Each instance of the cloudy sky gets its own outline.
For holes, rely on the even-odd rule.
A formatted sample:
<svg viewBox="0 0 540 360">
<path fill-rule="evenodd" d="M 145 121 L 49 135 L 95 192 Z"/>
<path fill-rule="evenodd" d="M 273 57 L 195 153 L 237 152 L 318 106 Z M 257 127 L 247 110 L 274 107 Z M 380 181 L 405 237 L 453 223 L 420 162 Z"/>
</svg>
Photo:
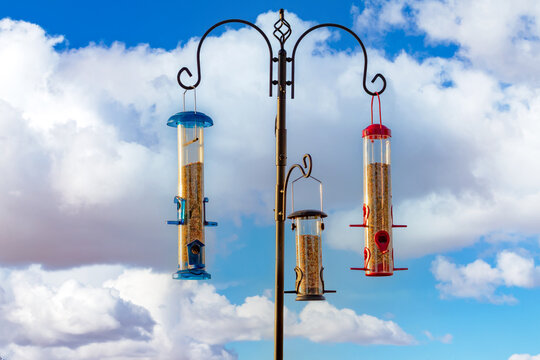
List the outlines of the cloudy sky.
<svg viewBox="0 0 540 360">
<path fill-rule="evenodd" d="M 79 5 L 61 0 L 2 2 L 0 10 L 0 358 L 8 360 L 57 359 L 272 360 L 274 254 L 273 200 L 274 196 L 274 136 L 275 98 L 268 97 L 268 49 L 258 32 L 241 26 L 222 27 L 206 39 L 202 53 L 202 80 L 197 92 L 197 108 L 213 118 L 215 125 L 206 131 L 205 195 L 209 197 L 208 216 L 220 225 L 207 230 L 207 269 L 212 275 L 212 281 L 173 281 L 170 274 L 176 270 L 176 228 L 164 224 L 176 216 L 174 204 L 177 168 L 175 131 L 165 125 L 168 117 L 182 108 L 182 92 L 176 82 L 177 70 L 186 65 L 195 73 L 195 54 L 199 38 L 214 22 L 238 17 L 255 23 L 271 35 L 280 2 L 167 1 L 94 1 Z M 285 357 L 291 359 L 474 359 L 540 360 L 540 141 L 540 4 L 536 1 L 477 0 L 295 1 L 287 3 L 286 18 L 294 29 L 286 49 L 310 26 L 330 21 L 350 27 L 365 41 L 369 58 L 368 79 L 381 72 L 389 83 L 381 98 L 383 120 L 392 130 L 392 179 L 395 221 L 410 227 L 394 231 L 397 266 L 411 269 L 389 278 L 369 278 L 348 268 L 363 264 L 363 232 L 347 226 L 362 221 L 362 130 L 369 122 L 370 97 L 362 89 L 363 54 L 348 34 L 324 29 L 308 35 L 297 51 L 295 99 L 287 101 L 289 162 L 299 162 L 306 151 L 313 155 L 313 175 L 323 181 L 325 210 L 329 215 L 323 241 L 326 286 L 339 292 L 327 295 L 327 302 L 295 303 L 293 296 L 285 299 Z M 285 284 L 292 289 L 294 282 L 294 235 L 287 231 Z M 315 189 L 308 185 L 298 192 L 297 206 L 311 206 Z M 367 86 L 378 91 L 380 81 Z"/>
</svg>

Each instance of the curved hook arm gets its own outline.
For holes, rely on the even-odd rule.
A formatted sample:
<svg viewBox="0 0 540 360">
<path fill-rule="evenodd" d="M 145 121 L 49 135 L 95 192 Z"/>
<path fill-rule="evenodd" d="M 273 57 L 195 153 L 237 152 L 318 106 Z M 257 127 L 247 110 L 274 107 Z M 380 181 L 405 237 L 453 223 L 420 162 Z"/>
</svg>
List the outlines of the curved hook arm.
<svg viewBox="0 0 540 360">
<path fill-rule="evenodd" d="M 291 166 L 286 176 L 283 189 L 281 189 L 283 200 L 283 209 L 278 209 L 278 211 L 281 215 L 281 221 L 284 221 L 286 217 L 286 199 L 288 184 L 289 179 L 294 169 L 297 168 L 301 171 L 303 177 L 306 178 L 310 177 L 312 170 L 312 158 L 310 154 L 305 154 L 303 157 L 303 168 L 300 164 L 295 164 Z"/>
<path fill-rule="evenodd" d="M 314 30 L 324 27 L 333 27 L 338 28 L 344 30 L 352 35 L 358 42 L 361 46 L 363 52 L 364 58 L 363 85 L 365 92 L 373 96 L 378 93 L 378 94 L 382 94 L 385 90 L 386 86 L 386 79 L 382 74 L 378 73 L 375 75 L 371 81 L 373 83 L 379 78 L 382 80 L 383 84 L 382 88 L 375 92 L 369 90 L 366 85 L 367 70 L 368 62 L 367 52 L 365 47 L 363 43 L 356 33 L 344 26 L 338 24 L 330 23 L 325 23 L 323 24 L 317 25 L 305 31 L 298 39 L 293 49 L 292 58 L 292 64 L 291 81 L 292 79 L 291 97 L 294 98 L 294 92 L 295 84 L 294 80 L 295 66 L 295 54 L 298 46 L 302 39 L 308 34 Z"/>
<path fill-rule="evenodd" d="M 272 96 L 272 87 L 273 69 L 272 65 L 273 57 L 273 53 L 271 45 L 269 40 L 263 31 L 259 27 L 252 23 L 244 20 L 238 19 L 230 19 L 217 23 L 207 30 L 200 40 L 197 50 L 197 81 L 192 85 L 186 85 L 182 82 L 181 78 L 182 72 L 187 72 L 188 76 L 192 77 L 191 71 L 186 67 L 182 67 L 179 71 L 177 75 L 177 81 L 181 87 L 187 90 L 194 89 L 200 84 L 201 78 L 200 53 L 202 45 L 205 39 L 210 32 L 216 28 L 222 25 L 229 23 L 241 23 L 249 26 L 253 28 L 259 32 L 263 37 L 267 43 L 270 55 L 270 68 L 269 95 Z"/>
</svg>

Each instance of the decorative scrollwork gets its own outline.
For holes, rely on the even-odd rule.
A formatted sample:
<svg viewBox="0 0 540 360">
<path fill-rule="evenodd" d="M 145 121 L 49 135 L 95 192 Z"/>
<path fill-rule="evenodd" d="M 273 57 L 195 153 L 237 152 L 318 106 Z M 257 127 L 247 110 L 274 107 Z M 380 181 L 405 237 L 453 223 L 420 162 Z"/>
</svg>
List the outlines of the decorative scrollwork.
<svg viewBox="0 0 540 360">
<path fill-rule="evenodd" d="M 302 281 L 304 277 L 303 273 L 300 267 L 296 266 L 295 269 L 294 268 L 296 274 L 295 289 L 296 294 L 299 294 Z"/>
<path fill-rule="evenodd" d="M 201 83 L 201 76 L 200 53 L 203 42 L 211 31 L 222 25 L 230 23 L 238 23 L 250 26 L 259 32 L 266 42 L 269 50 L 269 95 L 272 96 L 272 86 L 278 82 L 273 80 L 273 61 L 278 61 L 273 56 L 273 51 L 269 39 L 263 31 L 253 23 L 239 19 L 230 19 L 218 23 L 207 30 L 200 40 L 197 50 L 197 77 L 196 82 L 190 85 L 185 84 L 181 79 L 184 72 L 190 77 L 194 76 L 188 67 L 182 67 L 177 74 L 177 80 L 180 86 L 187 90 L 195 89 Z M 295 61 L 296 51 L 301 41 L 306 35 L 315 30 L 324 27 L 334 27 L 346 31 L 354 37 L 360 45 L 362 49 L 364 58 L 363 81 L 363 87 L 365 92 L 372 96 L 383 93 L 386 88 L 386 79 L 382 74 L 378 73 L 372 78 L 371 82 L 375 83 L 379 78 L 382 82 L 382 86 L 380 90 L 376 91 L 369 90 L 367 86 L 367 72 L 368 60 L 366 48 L 358 35 L 348 28 L 338 24 L 328 23 L 324 23 L 313 27 L 307 30 L 299 37 L 294 46 L 291 58 L 286 59 L 292 62 L 291 67 L 291 81 L 287 81 L 287 85 L 291 85 L 291 97 L 294 98 L 295 88 Z M 284 45 L 291 35 L 292 32 L 290 24 L 284 19 L 284 11 L 282 8 L 279 13 L 281 18 L 274 24 L 274 30 L 273 34 L 280 44 L 283 51 Z"/>
<path fill-rule="evenodd" d="M 177 80 L 179 85 L 183 88 L 187 90 L 195 89 L 200 83 L 201 79 L 200 51 L 203 43 L 209 33 L 216 28 L 222 25 L 230 23 L 239 23 L 250 26 L 259 32 L 263 37 L 268 47 L 270 55 L 269 62 L 270 73 L 269 76 L 269 95 L 272 96 L 272 88 L 273 68 L 272 64 L 273 58 L 273 51 L 269 40 L 265 33 L 257 26 L 250 22 L 244 20 L 238 19 L 231 19 L 229 20 L 222 21 L 214 25 L 205 32 L 200 41 L 197 50 L 197 80 L 194 84 L 190 85 L 184 84 L 181 78 L 183 73 L 186 72 L 189 77 L 192 77 L 192 72 L 186 67 L 182 67 L 179 71 L 177 75 Z"/>
<path fill-rule="evenodd" d="M 274 30 L 273 34 L 278 41 L 280 42 L 281 48 L 282 49 L 284 49 L 284 45 L 285 43 L 292 33 L 291 27 L 289 23 L 285 20 L 284 15 L 284 10 L 280 9 L 279 13 L 280 15 L 280 19 L 274 23 Z"/>
<path fill-rule="evenodd" d="M 381 89 L 373 92 L 368 89 L 366 84 L 368 60 L 366 48 L 361 40 L 358 35 L 348 28 L 344 26 L 338 24 L 328 23 L 317 25 L 305 31 L 298 39 L 294 46 L 291 60 L 292 62 L 291 81 L 292 85 L 291 92 L 291 98 L 294 98 L 295 80 L 294 82 L 295 66 L 295 56 L 297 48 L 302 39 L 308 34 L 313 31 L 320 28 L 325 27 L 333 27 L 341 29 L 347 32 L 353 36 L 361 46 L 363 52 L 364 58 L 363 83 L 363 87 L 365 92 L 372 96 L 376 95 L 377 93 L 380 95 L 385 91 L 386 87 L 386 79 L 382 74 L 378 73 L 372 78 L 371 82 L 374 83 L 377 79 L 381 79 L 383 85 Z"/>
<path fill-rule="evenodd" d="M 292 165 L 287 174 L 285 181 L 285 185 L 287 185 L 289 179 L 292 172 L 294 168 L 298 168 L 302 173 L 302 177 L 306 178 L 310 177 L 312 170 L 312 158 L 310 154 L 305 154 L 303 157 L 303 168 L 301 165 L 297 164 Z M 305 168 L 306 170 L 303 169 Z"/>
</svg>

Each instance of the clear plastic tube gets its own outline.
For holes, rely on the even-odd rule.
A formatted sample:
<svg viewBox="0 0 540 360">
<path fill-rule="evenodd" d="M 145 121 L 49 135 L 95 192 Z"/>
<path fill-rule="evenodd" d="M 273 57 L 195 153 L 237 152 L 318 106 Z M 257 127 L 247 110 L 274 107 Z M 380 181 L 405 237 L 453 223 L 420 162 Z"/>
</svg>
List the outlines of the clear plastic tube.
<svg viewBox="0 0 540 360">
<path fill-rule="evenodd" d="M 392 216 L 391 182 L 390 139 L 389 135 L 369 135 L 364 137 L 364 202 L 367 219 L 365 230 L 365 247 L 364 251 L 366 275 L 371 276 L 385 276 L 393 274 Z"/>
<path fill-rule="evenodd" d="M 184 223 L 183 225 L 178 226 L 179 256 L 179 270 L 196 269 L 204 269 L 205 258 L 204 249 L 205 238 L 204 237 L 204 142 L 203 138 L 204 128 L 196 125 L 186 126 L 179 124 L 177 128 L 178 140 L 178 160 L 179 164 L 178 171 L 178 192 L 177 196 L 184 201 L 183 208 L 181 206 L 179 211 L 183 211 Z M 197 257 L 198 261 L 191 261 L 189 260 Z M 201 255 L 199 256 L 189 256 L 189 252 L 194 253 L 191 255 Z M 199 241 L 202 245 L 195 242 Z"/>
<path fill-rule="evenodd" d="M 324 290 L 321 277 L 322 265 L 321 232 L 321 228 L 322 218 L 315 216 L 295 218 L 296 230 L 296 258 L 297 274 L 300 270 L 301 281 L 298 291 L 299 296 L 308 295 L 322 295 Z"/>
</svg>

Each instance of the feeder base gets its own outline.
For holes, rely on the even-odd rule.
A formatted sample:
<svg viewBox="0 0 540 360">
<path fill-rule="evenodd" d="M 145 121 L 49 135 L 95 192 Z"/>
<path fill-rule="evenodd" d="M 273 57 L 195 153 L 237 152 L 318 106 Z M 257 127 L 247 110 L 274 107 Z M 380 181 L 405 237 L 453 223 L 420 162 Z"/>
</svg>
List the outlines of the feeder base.
<svg viewBox="0 0 540 360">
<path fill-rule="evenodd" d="M 171 274 L 173 279 L 184 280 L 202 280 L 211 279 L 211 274 L 207 273 L 205 270 L 201 269 L 189 269 L 185 270 L 180 270 L 175 273 Z"/>
<path fill-rule="evenodd" d="M 393 272 L 367 272 L 366 270 L 365 274 L 366 276 L 375 277 L 392 276 L 393 274 Z"/>
<path fill-rule="evenodd" d="M 298 301 L 324 301 L 325 299 L 326 298 L 322 295 L 313 295 L 305 294 L 307 295 L 302 295 L 298 294 L 295 300 Z"/>
</svg>

